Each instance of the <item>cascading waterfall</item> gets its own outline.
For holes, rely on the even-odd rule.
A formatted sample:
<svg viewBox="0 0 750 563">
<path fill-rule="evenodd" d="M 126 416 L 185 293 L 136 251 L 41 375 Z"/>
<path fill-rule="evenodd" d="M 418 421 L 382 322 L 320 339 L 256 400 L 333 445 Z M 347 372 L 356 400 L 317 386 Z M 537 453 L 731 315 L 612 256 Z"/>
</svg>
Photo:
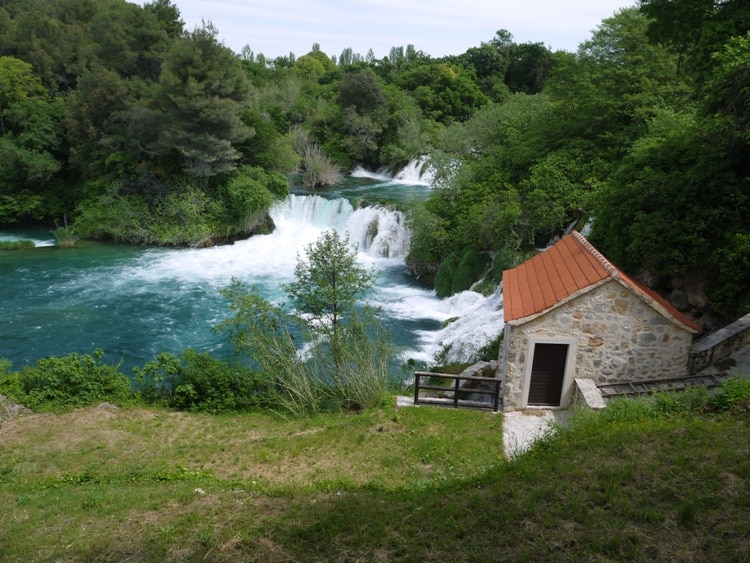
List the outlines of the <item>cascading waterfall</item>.
<svg viewBox="0 0 750 563">
<path fill-rule="evenodd" d="M 410 233 L 406 226 L 403 212 L 378 205 L 367 206 L 355 210 L 346 199 L 329 199 L 313 195 L 290 195 L 285 201 L 276 205 L 271 211 L 271 215 L 275 222 L 284 224 L 307 223 L 322 230 L 334 229 L 341 233 L 348 233 L 351 241 L 364 253 L 376 258 L 404 258 L 408 250 Z"/>
<path fill-rule="evenodd" d="M 394 175 L 389 168 L 383 167 L 373 172 L 359 166 L 351 173 L 352 177 L 359 178 L 369 178 L 385 182 L 401 183 L 411 185 L 432 185 L 434 180 L 434 174 L 432 169 L 427 163 L 427 158 L 423 157 L 411 161 Z"/>
</svg>

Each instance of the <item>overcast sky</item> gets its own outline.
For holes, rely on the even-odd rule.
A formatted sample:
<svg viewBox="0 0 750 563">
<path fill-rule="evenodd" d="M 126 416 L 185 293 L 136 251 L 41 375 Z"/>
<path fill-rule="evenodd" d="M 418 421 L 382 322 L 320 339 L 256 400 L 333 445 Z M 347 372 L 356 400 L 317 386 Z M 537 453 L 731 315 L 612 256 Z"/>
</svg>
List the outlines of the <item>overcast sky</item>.
<svg viewBox="0 0 750 563">
<path fill-rule="evenodd" d="M 635 0 L 481 0 L 276 0 L 174 0 L 189 31 L 204 20 L 213 22 L 223 43 L 238 54 L 246 44 L 257 54 L 262 53 L 270 59 L 293 52 L 298 58 L 310 51 L 314 43 L 318 43 L 325 54 L 338 56 L 347 46 L 364 56 L 371 47 L 377 59 L 387 56 L 391 47 L 411 45 L 433 57 L 462 54 L 469 48 L 491 40 L 499 29 L 508 29 L 516 43 L 540 42 L 554 50 L 575 51 L 580 43 L 590 38 L 593 30 L 606 18 L 610 17 L 621 8 L 635 5 Z"/>
</svg>

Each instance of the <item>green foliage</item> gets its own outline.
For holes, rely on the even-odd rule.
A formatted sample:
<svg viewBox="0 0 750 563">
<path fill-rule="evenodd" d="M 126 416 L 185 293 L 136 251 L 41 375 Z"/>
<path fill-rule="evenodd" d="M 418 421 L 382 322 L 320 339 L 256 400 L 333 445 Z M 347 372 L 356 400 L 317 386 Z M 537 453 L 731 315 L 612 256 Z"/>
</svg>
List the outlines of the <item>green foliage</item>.
<svg viewBox="0 0 750 563">
<path fill-rule="evenodd" d="M 293 306 L 302 314 L 310 315 L 313 323 L 326 325 L 320 329 L 325 332 L 329 328 L 335 332 L 340 324 L 354 311 L 358 301 L 373 288 L 373 273 L 360 266 L 357 262 L 357 249 L 351 246 L 348 235 L 342 236 L 333 230 L 324 232 L 318 240 L 305 247 L 305 258 L 298 257 L 294 273 L 294 281 L 284 286 Z"/>
<path fill-rule="evenodd" d="M 750 379 L 743 377 L 733 377 L 724 381 L 716 388 L 710 391 L 704 386 L 695 386 L 679 391 L 666 391 L 656 394 L 652 400 L 643 399 L 637 400 L 624 400 L 611 403 L 605 411 L 610 411 L 612 407 L 617 407 L 611 413 L 604 413 L 609 420 L 634 420 L 650 418 L 685 416 L 699 416 L 707 414 L 717 415 L 736 409 L 739 413 L 747 409 L 750 402 Z"/>
<path fill-rule="evenodd" d="M 438 268 L 445 257 L 448 248 L 450 237 L 448 230 L 448 221 L 429 210 L 425 204 L 419 202 L 410 206 L 407 213 L 407 223 L 412 231 L 410 242 L 409 252 L 406 261 L 409 268 L 417 277 L 431 281 L 435 278 Z"/>
<path fill-rule="evenodd" d="M 219 198 L 187 183 L 174 183 L 168 192 L 160 194 L 150 204 L 141 196 L 130 194 L 120 185 L 113 183 L 101 194 L 81 203 L 72 230 L 76 236 L 108 239 L 135 244 L 147 244 L 204 246 L 224 237 L 255 232 L 265 228 L 267 214 L 276 197 L 283 196 L 288 188 L 287 180 L 275 174 L 268 174 L 261 170 L 248 167 L 243 167 L 230 178 L 222 191 L 223 197 Z"/>
<path fill-rule="evenodd" d="M 750 30 L 746 35 L 733 38 L 724 46 L 723 50 L 714 54 L 712 58 L 714 70 L 712 78 L 706 85 L 704 89 L 706 93 L 703 103 L 702 112 L 707 115 L 719 114 L 725 116 L 728 121 L 728 132 L 737 136 L 738 140 L 746 144 L 750 142 L 750 89 Z"/>
<path fill-rule="evenodd" d="M 11 224 L 32 218 L 36 219 L 40 218 L 43 214 L 44 201 L 42 195 L 34 195 L 27 190 L 19 194 L 9 195 L 0 195 L 0 222 L 7 224 Z"/>
<path fill-rule="evenodd" d="M 46 185 L 62 168 L 58 157 L 63 135 L 61 124 L 63 108 L 62 98 L 53 98 L 46 93 L 38 77 L 34 75 L 32 66 L 14 57 L 0 57 L 0 193 L 12 194 Z"/>
<path fill-rule="evenodd" d="M 122 194 L 120 186 L 112 184 L 103 195 L 83 202 L 78 208 L 79 215 L 73 226 L 75 234 L 82 237 L 111 239 L 117 241 L 135 244 L 190 245 L 204 245 L 215 232 L 214 226 L 211 222 L 216 212 L 216 204 L 201 191 L 195 188 L 188 187 L 162 195 L 151 205 L 139 196 Z"/>
<path fill-rule="evenodd" d="M 267 213 L 274 201 L 274 197 L 271 192 L 262 182 L 263 171 L 259 169 L 251 169 L 247 167 L 243 167 L 236 172 L 226 186 L 227 200 L 227 209 L 236 223 L 238 231 L 252 232 Z"/>
<path fill-rule="evenodd" d="M 441 262 L 439 267 L 435 275 L 434 284 L 436 294 L 440 299 L 452 295 L 452 291 L 453 281 L 460 259 L 457 255 L 451 254 Z"/>
<path fill-rule="evenodd" d="M 215 414 L 246 411 L 255 408 L 260 404 L 263 388 L 258 377 L 251 370 L 233 366 L 208 354 L 186 349 L 180 358 L 168 353 L 159 354 L 155 360 L 148 362 L 141 368 L 134 368 L 133 392 L 138 399 L 147 404 L 164 405 L 177 410 Z"/>
<path fill-rule="evenodd" d="M 209 23 L 188 33 L 179 41 L 173 43 L 165 59 L 161 73 L 160 103 L 162 108 L 164 124 L 158 144 L 163 150 L 176 152 L 180 155 L 181 169 L 196 177 L 211 177 L 217 174 L 234 170 L 240 155 L 234 145 L 244 140 L 252 133 L 241 120 L 243 105 L 247 100 L 250 85 L 242 70 L 240 62 L 231 51 L 220 43 L 217 38 L 218 31 Z"/>
<path fill-rule="evenodd" d="M 63 248 L 70 247 L 74 246 L 76 242 L 76 238 L 73 232 L 72 228 L 65 226 L 61 227 L 57 227 L 53 232 L 53 235 L 55 239 L 57 246 Z"/>
<path fill-rule="evenodd" d="M 710 122 L 695 123 L 690 120 L 672 120 L 669 129 L 662 128 L 636 145 L 610 180 L 610 189 L 600 194 L 592 237 L 615 262 L 628 269 L 647 268 L 666 275 L 681 273 L 692 267 L 700 267 L 718 273 L 708 286 L 717 307 L 733 314 L 746 292 L 748 273 L 743 268 L 747 248 L 744 243 L 750 212 L 745 180 L 738 174 L 745 150 L 720 133 L 723 125 Z"/>
<path fill-rule="evenodd" d="M 477 85 L 475 75 L 462 67 L 443 62 L 436 62 L 432 64 L 422 64 L 404 72 L 399 78 L 398 85 L 411 93 L 427 117 L 446 124 L 456 121 L 465 121 L 479 108 L 489 100 L 481 91 Z"/>
<path fill-rule="evenodd" d="M 512 251 L 508 249 L 505 249 L 501 251 L 494 257 L 489 275 L 491 279 L 497 283 L 502 281 L 503 272 L 516 266 L 516 260 Z"/>
<path fill-rule="evenodd" d="M 56 357 L 40 359 L 32 366 L 23 367 L 21 371 L 11 374 L 4 372 L 2 382 L 2 388 L 11 398 L 35 411 L 56 411 L 96 404 L 105 401 L 120 403 L 127 402 L 130 398 L 130 380 L 119 371 L 119 364 L 107 364 L 102 361 L 103 355 L 102 350 L 97 350 L 91 355 L 81 355 L 74 353 L 60 358 Z"/>
<path fill-rule="evenodd" d="M 664 415 L 675 415 L 696 414 L 702 412 L 706 409 L 709 402 L 709 395 L 705 386 L 698 386 L 681 391 L 665 392 L 657 394 L 654 405 L 654 409 L 657 414 Z"/>
<path fill-rule="evenodd" d="M 750 380 L 746 377 L 734 377 L 722 383 L 714 394 L 712 394 L 708 400 L 708 406 L 711 411 L 718 412 L 730 411 L 736 409 L 741 412 L 741 410 L 747 411 L 750 406 Z"/>
<path fill-rule="evenodd" d="M 479 251 L 475 248 L 469 247 L 463 253 L 454 273 L 451 283 L 451 294 L 455 294 L 470 289 L 473 284 L 480 280 L 486 270 L 488 263 L 488 255 Z"/>
<path fill-rule="evenodd" d="M 0 241 L 0 250 L 10 251 L 19 250 L 26 250 L 35 248 L 35 243 L 31 240 L 17 240 L 15 241 Z"/>
<path fill-rule="evenodd" d="M 473 247 L 467 247 L 460 255 L 452 254 L 442 261 L 436 273 L 434 285 L 438 298 L 444 298 L 469 289 L 482 278 L 486 272 L 489 261 L 489 256 Z"/>
</svg>

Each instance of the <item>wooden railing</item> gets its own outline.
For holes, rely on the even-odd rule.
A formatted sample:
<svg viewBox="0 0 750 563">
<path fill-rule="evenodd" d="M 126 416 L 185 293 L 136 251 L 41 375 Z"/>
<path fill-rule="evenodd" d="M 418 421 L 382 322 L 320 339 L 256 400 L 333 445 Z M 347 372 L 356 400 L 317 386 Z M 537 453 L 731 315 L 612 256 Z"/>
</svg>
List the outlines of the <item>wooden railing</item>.
<svg viewBox="0 0 750 563">
<path fill-rule="evenodd" d="M 480 408 L 492 408 L 495 413 L 499 410 L 500 385 L 501 380 L 497 378 L 455 375 L 429 372 L 415 372 L 414 391 L 414 404 L 432 404 L 446 406 Z M 492 389 L 461 389 L 461 381 L 485 382 Z M 432 396 L 420 397 L 420 390 L 428 390 L 454 393 L 452 398 L 443 398 Z M 489 395 L 493 399 L 489 402 L 460 399 L 461 394 L 467 395 L 472 394 Z M 429 381 L 425 384 L 421 382 L 425 379 L 441 379 L 454 380 L 454 384 L 447 386 L 432 385 Z"/>
</svg>

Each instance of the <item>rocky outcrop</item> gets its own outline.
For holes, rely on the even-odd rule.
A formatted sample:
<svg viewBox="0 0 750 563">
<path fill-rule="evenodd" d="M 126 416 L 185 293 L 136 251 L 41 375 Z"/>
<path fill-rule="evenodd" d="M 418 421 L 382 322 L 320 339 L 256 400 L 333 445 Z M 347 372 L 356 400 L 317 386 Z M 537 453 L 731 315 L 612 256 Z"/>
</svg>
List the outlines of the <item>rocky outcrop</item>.
<svg viewBox="0 0 750 563">
<path fill-rule="evenodd" d="M 707 332 L 712 332 L 724 326 L 728 320 L 713 310 L 706 294 L 706 287 L 710 277 L 710 272 L 702 268 L 693 268 L 683 275 L 675 276 L 668 280 L 658 280 L 648 279 L 647 273 L 642 277 L 643 281 L 660 293 L 676 308 L 687 315 Z"/>
<path fill-rule="evenodd" d="M 484 393 L 472 393 L 472 390 L 481 390 L 490 391 L 494 389 L 487 382 L 477 381 L 463 381 L 459 393 L 459 399 L 480 402 L 492 403 L 492 396 Z M 465 369 L 460 375 L 464 377 L 482 377 L 493 378 L 497 376 L 498 362 L 493 360 L 489 362 L 483 361 L 478 362 Z"/>
<path fill-rule="evenodd" d="M 0 422 L 7 420 L 12 420 L 24 414 L 30 414 L 32 411 L 22 405 L 16 403 L 4 395 L 0 394 Z"/>
</svg>

